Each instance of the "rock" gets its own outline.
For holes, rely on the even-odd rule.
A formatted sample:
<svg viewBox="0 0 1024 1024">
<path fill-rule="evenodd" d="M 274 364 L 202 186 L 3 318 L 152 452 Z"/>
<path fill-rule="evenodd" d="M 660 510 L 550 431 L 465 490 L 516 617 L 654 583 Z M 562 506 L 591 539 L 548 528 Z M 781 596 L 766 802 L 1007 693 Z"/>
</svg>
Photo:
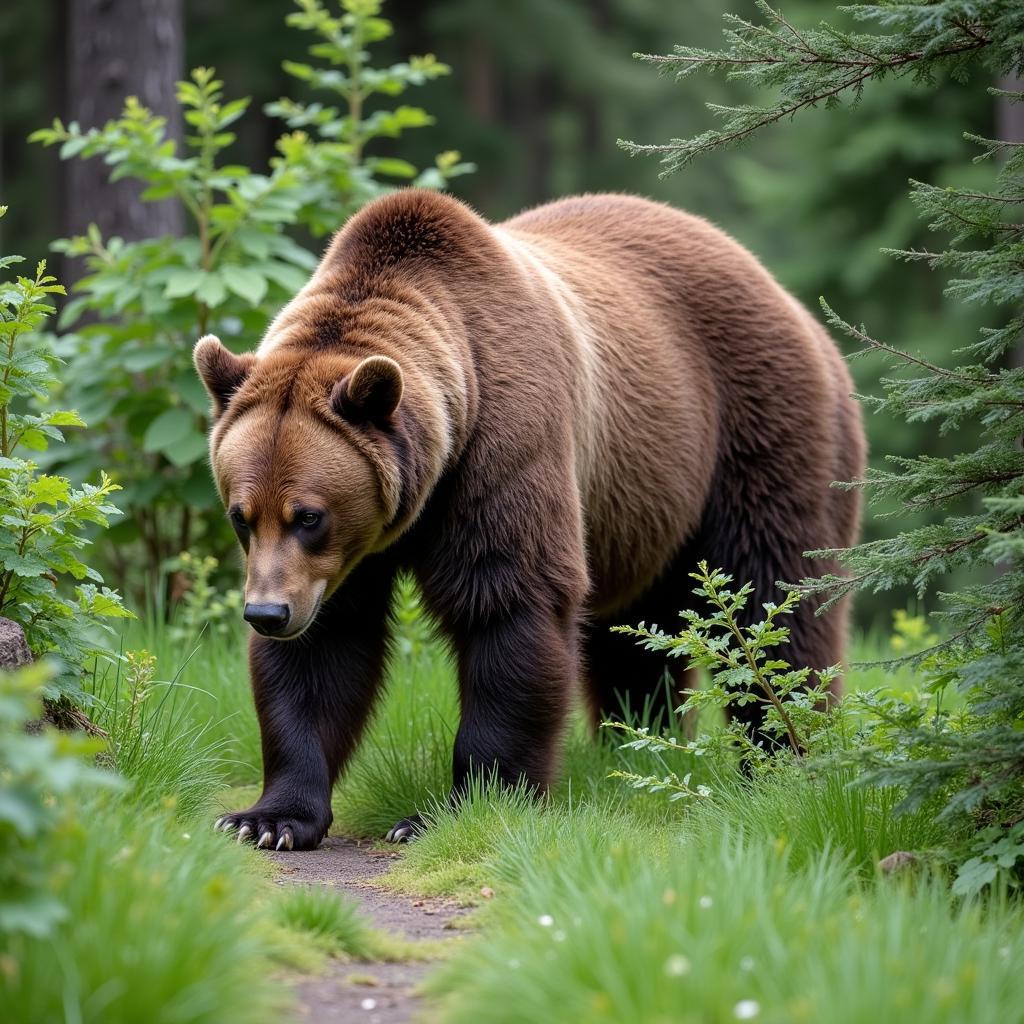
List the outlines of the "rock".
<svg viewBox="0 0 1024 1024">
<path fill-rule="evenodd" d="M 0 671 L 11 671 L 32 663 L 33 659 L 22 628 L 17 622 L 4 618 L 0 618 Z"/>
<path fill-rule="evenodd" d="M 905 851 L 896 851 L 879 861 L 878 866 L 879 870 L 887 874 L 906 869 L 917 863 L 919 859 L 917 855 L 911 852 Z"/>
</svg>

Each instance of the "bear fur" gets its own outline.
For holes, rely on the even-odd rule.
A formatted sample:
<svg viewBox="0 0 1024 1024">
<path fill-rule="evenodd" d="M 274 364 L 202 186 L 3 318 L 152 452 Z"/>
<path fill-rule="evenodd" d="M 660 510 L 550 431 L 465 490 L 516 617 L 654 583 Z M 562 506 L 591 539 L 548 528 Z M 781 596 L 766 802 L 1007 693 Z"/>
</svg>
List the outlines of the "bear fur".
<svg viewBox="0 0 1024 1024">
<path fill-rule="evenodd" d="M 409 189 L 379 199 L 352 218 L 335 237 L 310 281 L 273 321 L 256 353 L 234 356 L 213 337 L 200 340 L 194 358 L 214 404 L 210 459 L 220 491 L 247 551 L 246 612 L 282 608 L 300 639 L 253 635 L 249 663 L 262 733 L 265 785 L 257 804 L 220 822 L 265 845 L 306 848 L 317 845 L 331 821 L 330 789 L 360 737 L 381 684 L 388 646 L 390 597 L 396 572 L 410 570 L 457 657 L 462 716 L 454 746 L 453 783 L 457 795 L 476 771 L 543 789 L 555 771 L 559 739 L 577 689 L 596 715 L 642 705 L 662 684 L 665 662 L 608 632 L 614 623 L 656 622 L 669 627 L 695 601 L 687 575 L 701 558 L 756 586 L 757 602 L 779 597 L 775 581 L 794 581 L 836 568 L 803 552 L 853 544 L 858 533 L 859 497 L 829 484 L 861 476 L 865 459 L 864 434 L 847 367 L 827 333 L 748 251 L 703 219 L 637 197 L 592 195 L 555 201 L 493 226 L 451 196 Z M 818 668 L 842 661 L 847 614 L 842 606 L 819 618 L 807 599 L 794 616 L 787 660 Z"/>
</svg>

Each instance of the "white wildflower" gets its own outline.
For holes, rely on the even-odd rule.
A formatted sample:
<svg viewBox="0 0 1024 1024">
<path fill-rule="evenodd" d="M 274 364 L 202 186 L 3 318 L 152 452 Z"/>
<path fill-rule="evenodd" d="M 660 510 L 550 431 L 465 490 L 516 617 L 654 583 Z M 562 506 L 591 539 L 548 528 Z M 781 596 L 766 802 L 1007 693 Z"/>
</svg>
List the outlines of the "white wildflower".
<svg viewBox="0 0 1024 1024">
<path fill-rule="evenodd" d="M 674 954 L 667 959 L 664 966 L 665 974 L 672 977 L 679 977 L 687 975 L 691 969 L 691 962 L 685 955 L 679 954 Z"/>
</svg>

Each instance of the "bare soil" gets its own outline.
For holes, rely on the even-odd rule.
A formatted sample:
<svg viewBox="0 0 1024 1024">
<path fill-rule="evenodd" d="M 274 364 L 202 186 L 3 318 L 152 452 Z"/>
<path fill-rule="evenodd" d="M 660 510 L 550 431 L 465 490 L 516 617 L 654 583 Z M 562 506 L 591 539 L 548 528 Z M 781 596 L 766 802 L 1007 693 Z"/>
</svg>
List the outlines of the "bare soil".
<svg viewBox="0 0 1024 1024">
<path fill-rule="evenodd" d="M 405 897 L 373 884 L 401 853 L 375 850 L 370 843 L 329 836 L 316 851 L 269 853 L 270 858 L 279 866 L 278 883 L 283 885 L 300 883 L 329 885 L 357 902 L 370 923 L 379 930 L 413 940 L 453 938 L 452 923 L 467 911 L 446 901 Z M 421 1007 L 415 988 L 433 965 L 421 961 L 404 963 L 333 961 L 323 973 L 298 983 L 297 990 L 299 1002 L 298 1019 L 328 1024 L 397 1024 L 414 1020 Z"/>
</svg>

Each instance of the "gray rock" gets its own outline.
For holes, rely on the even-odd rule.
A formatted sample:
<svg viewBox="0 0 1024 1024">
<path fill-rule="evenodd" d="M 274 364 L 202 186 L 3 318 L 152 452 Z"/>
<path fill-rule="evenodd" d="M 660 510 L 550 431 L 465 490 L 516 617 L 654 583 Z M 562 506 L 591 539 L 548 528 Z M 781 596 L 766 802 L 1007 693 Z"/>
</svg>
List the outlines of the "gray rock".
<svg viewBox="0 0 1024 1024">
<path fill-rule="evenodd" d="M 0 618 L 0 671 L 7 670 L 13 670 L 32 663 L 33 659 L 22 628 L 17 622 L 4 618 Z"/>
<path fill-rule="evenodd" d="M 912 867 L 918 863 L 919 859 L 918 855 L 912 852 L 906 851 L 897 851 L 892 853 L 878 862 L 878 867 L 881 872 L 888 874 L 895 872 L 902 871 Z"/>
</svg>

